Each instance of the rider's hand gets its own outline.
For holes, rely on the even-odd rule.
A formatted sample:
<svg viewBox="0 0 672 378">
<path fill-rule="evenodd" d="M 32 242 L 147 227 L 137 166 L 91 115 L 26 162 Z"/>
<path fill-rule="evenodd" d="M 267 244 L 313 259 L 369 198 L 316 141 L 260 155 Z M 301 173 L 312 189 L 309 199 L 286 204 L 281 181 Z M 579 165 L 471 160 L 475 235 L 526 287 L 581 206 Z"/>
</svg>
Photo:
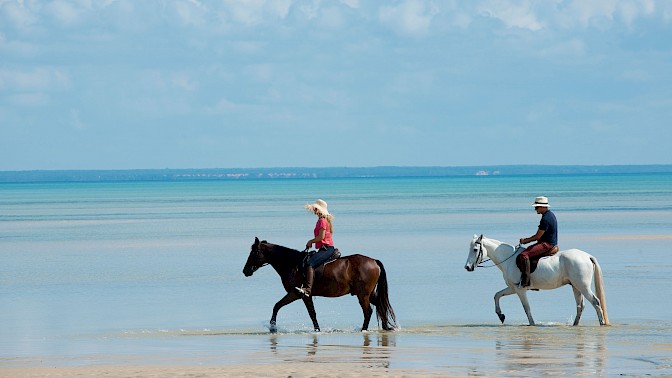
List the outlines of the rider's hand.
<svg viewBox="0 0 672 378">
<path fill-rule="evenodd" d="M 519 242 L 522 246 L 522 244 L 526 244 L 524 241 L 525 238 L 520 238 Z"/>
<path fill-rule="evenodd" d="M 306 249 L 307 249 L 311 248 L 313 243 L 311 242 L 313 241 L 308 241 L 306 245 Z"/>
</svg>

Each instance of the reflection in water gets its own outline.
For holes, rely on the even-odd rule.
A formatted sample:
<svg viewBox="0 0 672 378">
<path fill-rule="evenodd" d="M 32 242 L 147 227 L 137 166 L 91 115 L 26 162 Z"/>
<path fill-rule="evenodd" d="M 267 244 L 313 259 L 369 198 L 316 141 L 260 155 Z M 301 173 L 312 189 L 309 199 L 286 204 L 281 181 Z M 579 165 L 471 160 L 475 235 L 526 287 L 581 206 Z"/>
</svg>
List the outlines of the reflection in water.
<svg viewBox="0 0 672 378">
<path fill-rule="evenodd" d="M 307 349 L 307 355 L 309 356 L 313 356 L 317 354 L 318 346 L 318 336 L 314 334 L 312 336 L 312 342 L 306 345 Z"/>
<path fill-rule="evenodd" d="M 284 361 L 309 362 L 314 362 L 313 356 L 328 357 L 331 362 L 348 361 L 361 361 L 365 367 L 380 367 L 389 368 L 389 360 L 391 353 L 390 347 L 396 346 L 395 334 L 389 333 L 373 333 L 365 332 L 361 334 L 319 334 L 303 335 L 271 334 L 269 340 L 271 353 Z M 361 348 L 356 342 L 361 336 Z M 322 344 L 319 342 L 322 337 Z"/>
<path fill-rule="evenodd" d="M 393 335 L 387 333 L 377 334 L 373 335 L 375 339 L 375 347 L 372 343 L 372 335 L 367 332 L 363 334 L 363 353 L 362 360 L 368 363 L 367 367 L 377 367 L 390 368 L 390 363 L 389 358 L 391 353 L 388 347 L 391 346 L 396 346 L 396 341 Z"/>
<path fill-rule="evenodd" d="M 376 343 L 376 346 L 383 347 L 396 346 L 395 335 L 390 333 L 381 333 L 377 334 L 374 334 Z M 372 338 L 370 333 L 366 332 L 367 333 L 363 333 L 364 340 L 363 345 L 365 348 L 371 346 L 371 338 Z"/>
<path fill-rule="evenodd" d="M 543 371 L 548 374 L 564 374 L 569 370 L 579 374 L 601 375 L 606 373 L 605 366 L 607 357 L 605 334 L 600 328 L 568 327 L 507 327 L 501 329 L 495 341 L 498 362 L 502 364 L 505 371 L 526 373 Z"/>
</svg>

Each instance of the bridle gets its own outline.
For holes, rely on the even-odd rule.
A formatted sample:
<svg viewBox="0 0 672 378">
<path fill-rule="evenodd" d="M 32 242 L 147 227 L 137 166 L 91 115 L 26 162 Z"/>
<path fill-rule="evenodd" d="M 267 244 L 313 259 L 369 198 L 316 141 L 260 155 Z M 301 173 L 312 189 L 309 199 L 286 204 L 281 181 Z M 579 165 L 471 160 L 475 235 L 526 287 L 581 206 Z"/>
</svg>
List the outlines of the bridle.
<svg viewBox="0 0 672 378">
<path fill-rule="evenodd" d="M 255 272 L 262 267 L 263 267 L 270 264 L 268 262 L 264 262 L 264 263 L 258 266 L 254 265 L 251 265 L 250 267 L 253 273 Z M 260 243 L 259 246 L 255 252 L 255 250 L 251 251 L 256 255 L 260 255 L 263 257 L 265 257 L 263 252 L 261 249 L 261 244 L 263 243 Z"/>
<path fill-rule="evenodd" d="M 513 252 L 510 256 L 498 263 L 491 265 L 486 266 L 480 264 L 486 263 L 493 260 L 489 257 L 487 260 L 481 261 L 484 255 L 482 241 L 483 235 L 481 235 L 478 240 L 473 243 L 478 246 L 478 253 L 476 261 L 476 267 L 480 267 L 485 268 L 494 267 L 502 264 L 508 260 L 515 256 L 520 246 L 520 245 L 515 247 Z"/>
</svg>

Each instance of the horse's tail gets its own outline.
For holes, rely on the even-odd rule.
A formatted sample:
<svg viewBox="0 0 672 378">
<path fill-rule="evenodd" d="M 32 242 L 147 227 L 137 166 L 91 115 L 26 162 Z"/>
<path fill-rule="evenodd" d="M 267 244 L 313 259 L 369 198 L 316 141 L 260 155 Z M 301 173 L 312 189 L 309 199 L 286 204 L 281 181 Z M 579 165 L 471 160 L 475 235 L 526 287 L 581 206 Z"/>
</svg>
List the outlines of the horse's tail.
<svg viewBox="0 0 672 378">
<path fill-rule="evenodd" d="M 605 294 L 603 277 L 601 268 L 599 264 L 595 258 L 591 255 L 590 259 L 594 266 L 594 273 L 595 293 L 600 303 L 600 306 L 603 314 L 605 325 L 610 325 L 607 312 L 606 303 L 606 296 Z"/>
<path fill-rule="evenodd" d="M 378 321 L 384 330 L 394 330 L 396 327 L 396 318 L 388 297 L 388 287 L 385 269 L 381 261 L 375 260 L 380 269 L 380 274 L 375 291 L 375 295 L 372 295 L 372 302 L 376 307 L 376 313 Z"/>
</svg>

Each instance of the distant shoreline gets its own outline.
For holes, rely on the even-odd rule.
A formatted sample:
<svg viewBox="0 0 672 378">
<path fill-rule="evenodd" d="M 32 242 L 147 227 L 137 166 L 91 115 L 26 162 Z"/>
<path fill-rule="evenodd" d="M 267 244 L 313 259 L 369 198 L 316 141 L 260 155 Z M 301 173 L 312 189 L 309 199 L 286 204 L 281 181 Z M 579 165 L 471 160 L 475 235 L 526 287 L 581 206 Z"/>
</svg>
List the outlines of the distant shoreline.
<svg viewBox="0 0 672 378">
<path fill-rule="evenodd" d="M 97 182 L 132 181 L 188 181 L 211 180 L 305 179 L 328 178 L 373 178 L 396 177 L 440 177 L 463 176 L 504 176 L 527 175 L 579 175 L 612 174 L 672 173 L 672 165 L 492 165 L 488 166 L 420 166 L 412 167 L 390 166 L 368 167 L 335 167 L 313 168 L 307 167 L 285 168 L 231 168 L 153 169 L 105 170 L 46 170 L 0 171 L 0 183 Z"/>
</svg>

